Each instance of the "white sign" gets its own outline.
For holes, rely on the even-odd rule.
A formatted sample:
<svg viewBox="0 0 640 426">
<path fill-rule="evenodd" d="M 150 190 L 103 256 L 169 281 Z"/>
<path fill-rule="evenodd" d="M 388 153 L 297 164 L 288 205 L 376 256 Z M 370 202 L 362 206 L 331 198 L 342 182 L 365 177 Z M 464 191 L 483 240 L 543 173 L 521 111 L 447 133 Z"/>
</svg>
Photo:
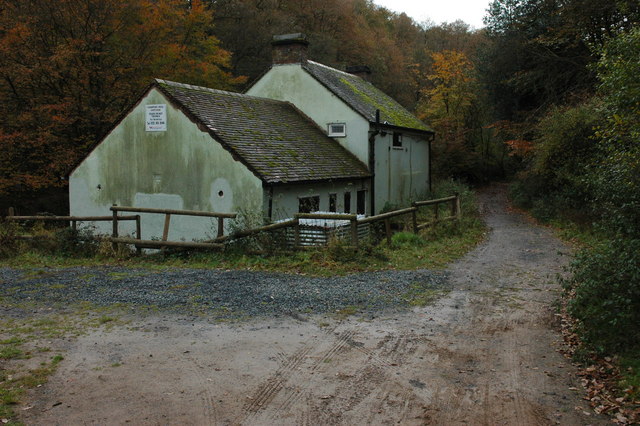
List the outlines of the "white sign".
<svg viewBox="0 0 640 426">
<path fill-rule="evenodd" d="M 167 125 L 166 104 L 156 104 L 154 105 L 146 105 L 146 110 L 145 127 L 146 131 L 150 132 L 159 131 L 167 131 Z"/>
</svg>

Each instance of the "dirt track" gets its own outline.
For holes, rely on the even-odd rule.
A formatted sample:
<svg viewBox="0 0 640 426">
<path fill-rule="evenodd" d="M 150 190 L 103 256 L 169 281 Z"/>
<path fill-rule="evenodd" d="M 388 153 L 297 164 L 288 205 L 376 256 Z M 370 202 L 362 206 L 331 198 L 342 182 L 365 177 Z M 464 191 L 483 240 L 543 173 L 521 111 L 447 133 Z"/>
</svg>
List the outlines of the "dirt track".
<svg viewBox="0 0 640 426">
<path fill-rule="evenodd" d="M 69 342 L 64 361 L 49 383 L 32 394 L 22 418 L 28 424 L 294 424 L 311 425 L 334 424 L 456 424 L 513 425 L 558 424 L 569 425 L 602 424 L 607 421 L 589 413 L 578 392 L 569 388 L 577 386 L 572 365 L 554 350 L 561 340 L 553 326 L 554 312 L 552 305 L 560 290 L 553 280 L 568 258 L 557 254 L 568 250 L 548 232 L 507 209 L 503 190 L 494 189 L 481 195 L 484 213 L 491 231 L 485 243 L 450 268 L 455 289 L 432 305 L 410 312 L 368 320 L 354 316 L 342 321 L 317 317 L 264 320 L 236 325 L 189 321 L 165 314 L 145 318 L 107 332 L 99 331 Z"/>
</svg>

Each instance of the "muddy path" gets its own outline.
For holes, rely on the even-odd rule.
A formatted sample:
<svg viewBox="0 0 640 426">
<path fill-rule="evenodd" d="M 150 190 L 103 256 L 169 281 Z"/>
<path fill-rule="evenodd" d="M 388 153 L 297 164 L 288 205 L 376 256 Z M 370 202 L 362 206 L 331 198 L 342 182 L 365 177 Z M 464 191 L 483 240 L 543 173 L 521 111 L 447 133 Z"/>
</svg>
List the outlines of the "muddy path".
<svg viewBox="0 0 640 426">
<path fill-rule="evenodd" d="M 491 232 L 484 243 L 450 268 L 453 290 L 430 306 L 371 319 L 352 316 L 344 320 L 315 316 L 261 320 L 240 324 L 217 324 L 166 314 L 135 318 L 128 324 L 108 331 L 97 331 L 66 343 L 65 360 L 49 383 L 33 392 L 21 413 L 26 424 L 225 424 L 270 425 L 380 424 L 577 425 L 606 423 L 606 419 L 590 414 L 580 395 L 573 366 L 554 349 L 562 342 L 554 326 L 554 303 L 560 291 L 554 279 L 568 259 L 560 254 L 569 250 L 547 230 L 536 226 L 517 213 L 508 210 L 503 188 L 495 187 L 481 194 L 482 208 Z"/>
</svg>

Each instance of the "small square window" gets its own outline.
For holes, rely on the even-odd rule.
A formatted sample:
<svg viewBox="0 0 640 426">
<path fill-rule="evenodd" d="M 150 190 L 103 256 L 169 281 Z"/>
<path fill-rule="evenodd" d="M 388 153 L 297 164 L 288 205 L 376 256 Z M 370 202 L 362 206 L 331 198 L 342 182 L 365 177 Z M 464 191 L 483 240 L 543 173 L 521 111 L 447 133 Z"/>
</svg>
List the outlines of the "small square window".
<svg viewBox="0 0 640 426">
<path fill-rule="evenodd" d="M 346 124 L 344 123 L 329 123 L 328 126 L 328 136 L 333 137 L 345 137 L 346 135 Z"/>
<path fill-rule="evenodd" d="M 393 139 L 392 146 L 395 148 L 402 148 L 402 135 L 403 134 L 394 132 L 393 135 Z"/>
</svg>

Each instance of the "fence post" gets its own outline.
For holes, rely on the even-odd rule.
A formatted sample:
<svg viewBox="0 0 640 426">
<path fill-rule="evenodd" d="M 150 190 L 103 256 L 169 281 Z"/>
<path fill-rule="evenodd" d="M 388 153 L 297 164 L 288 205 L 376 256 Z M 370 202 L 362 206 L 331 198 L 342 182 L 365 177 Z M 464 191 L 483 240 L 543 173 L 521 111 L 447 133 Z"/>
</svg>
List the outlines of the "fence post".
<svg viewBox="0 0 640 426">
<path fill-rule="evenodd" d="M 451 216 L 456 216 L 456 204 L 457 194 L 455 199 L 451 200 Z"/>
<path fill-rule="evenodd" d="M 113 214 L 112 233 L 112 237 L 117 239 L 118 235 L 118 223 L 117 210 L 113 210 Z M 113 242 L 112 245 L 114 252 L 117 252 L 117 243 Z M 116 207 L 118 205 L 113 203 L 112 207 Z"/>
<path fill-rule="evenodd" d="M 217 238 L 222 237 L 224 234 L 224 218 L 222 217 L 218 217 L 217 234 Z"/>
<path fill-rule="evenodd" d="M 390 247 L 391 243 L 391 223 L 389 218 L 385 219 L 384 218 L 385 231 L 387 242 L 387 243 Z"/>
<path fill-rule="evenodd" d="M 415 203 L 412 203 L 414 209 L 412 212 L 412 220 L 413 230 L 414 234 L 418 234 L 417 212 L 417 206 L 416 208 Z"/>
<path fill-rule="evenodd" d="M 163 232 L 162 241 L 167 241 L 168 237 L 169 227 L 170 226 L 171 214 L 167 213 L 165 215 L 164 227 Z"/>
<path fill-rule="evenodd" d="M 358 249 L 358 232 L 357 221 L 357 217 L 351 220 L 351 237 L 352 243 L 357 251 Z"/>
<path fill-rule="evenodd" d="M 9 207 L 8 210 L 8 216 L 10 217 L 15 215 L 15 211 L 14 207 Z"/>
<path fill-rule="evenodd" d="M 298 249 L 300 246 L 300 236 L 299 221 L 299 217 L 295 216 L 294 231 L 294 241 L 295 249 Z"/>
<path fill-rule="evenodd" d="M 76 220 L 72 220 L 72 229 L 74 232 L 77 231 L 77 222 Z"/>
<path fill-rule="evenodd" d="M 136 238 L 139 240 L 141 240 L 141 217 L 140 215 L 136 215 Z M 138 246 L 136 246 L 136 251 L 137 255 L 140 255 L 141 253 L 141 248 Z"/>
<path fill-rule="evenodd" d="M 455 198 L 456 210 L 456 216 L 458 220 L 460 219 L 462 214 L 461 211 L 461 202 L 460 198 L 459 193 L 455 193 L 456 199 Z"/>
</svg>

